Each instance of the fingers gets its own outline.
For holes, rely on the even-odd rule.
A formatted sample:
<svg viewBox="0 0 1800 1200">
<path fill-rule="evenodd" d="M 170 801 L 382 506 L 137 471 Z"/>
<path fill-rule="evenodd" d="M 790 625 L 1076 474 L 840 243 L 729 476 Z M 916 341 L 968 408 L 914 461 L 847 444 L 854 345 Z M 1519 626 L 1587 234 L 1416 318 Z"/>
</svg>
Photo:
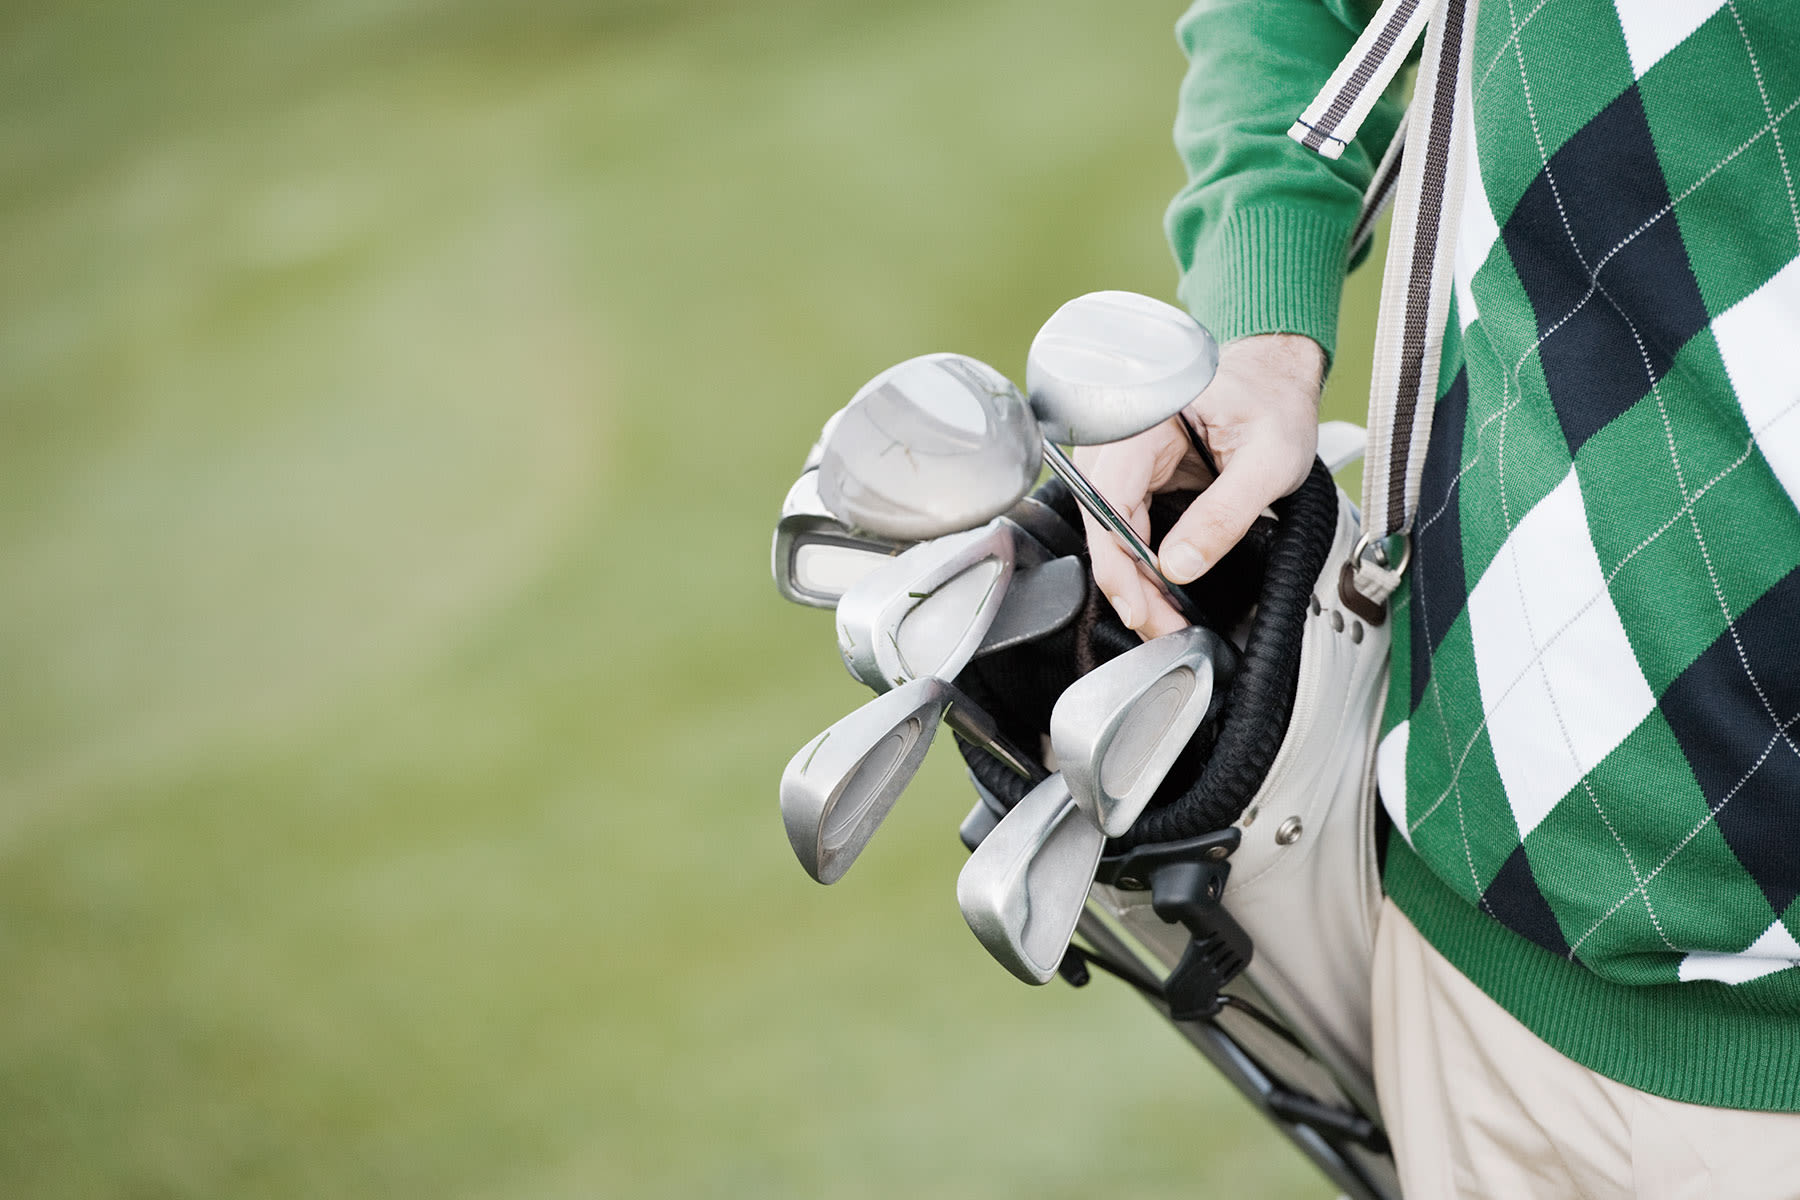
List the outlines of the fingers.
<svg viewBox="0 0 1800 1200">
<path fill-rule="evenodd" d="M 1275 443 L 1247 446 L 1234 455 L 1211 486 L 1196 498 L 1165 538 L 1157 554 L 1164 575 L 1174 583 L 1185 584 L 1199 577 L 1214 565 L 1243 537 L 1260 513 L 1274 501 L 1292 490 L 1305 475 L 1307 463 L 1299 460 L 1299 448 Z"/>
<path fill-rule="evenodd" d="M 1134 556 L 1122 545 L 1117 537 L 1084 508 L 1082 514 L 1091 562 L 1091 571 L 1097 586 L 1127 627 L 1137 629 L 1150 616 L 1153 600 L 1159 599 L 1137 568 Z M 1144 502 L 1131 506 L 1122 502 L 1119 494 L 1097 480 L 1090 479 L 1141 536 L 1148 537 L 1148 509 Z"/>
<path fill-rule="evenodd" d="M 1150 535 L 1149 498 L 1166 480 L 1186 445 L 1173 442 L 1181 436 L 1173 429 L 1158 429 L 1148 434 L 1099 447 L 1077 449 L 1076 462 L 1092 484 L 1146 542 Z M 1124 624 L 1146 636 L 1157 636 L 1188 624 L 1147 577 L 1136 556 L 1093 516 L 1083 510 L 1093 578 Z"/>
</svg>

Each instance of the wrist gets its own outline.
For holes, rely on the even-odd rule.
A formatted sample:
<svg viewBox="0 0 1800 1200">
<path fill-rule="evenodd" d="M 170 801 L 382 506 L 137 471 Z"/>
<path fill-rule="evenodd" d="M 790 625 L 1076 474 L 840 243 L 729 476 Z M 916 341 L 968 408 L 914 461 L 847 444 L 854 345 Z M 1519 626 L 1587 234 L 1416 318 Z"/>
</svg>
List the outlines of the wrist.
<svg viewBox="0 0 1800 1200">
<path fill-rule="evenodd" d="M 1316 417 L 1327 363 L 1326 351 L 1310 336 L 1290 333 L 1265 333 L 1247 336 L 1228 342 L 1220 348 L 1220 371 L 1244 380 L 1255 380 L 1266 395 L 1305 401 Z"/>
</svg>

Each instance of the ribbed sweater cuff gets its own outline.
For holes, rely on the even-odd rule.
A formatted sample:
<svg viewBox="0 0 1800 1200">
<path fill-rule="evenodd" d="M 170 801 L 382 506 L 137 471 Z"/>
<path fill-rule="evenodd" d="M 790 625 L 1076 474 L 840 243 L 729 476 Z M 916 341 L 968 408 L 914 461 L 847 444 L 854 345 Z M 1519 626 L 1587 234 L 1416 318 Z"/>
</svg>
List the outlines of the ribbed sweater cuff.
<svg viewBox="0 0 1800 1200">
<path fill-rule="evenodd" d="M 1549 1045 L 1597 1073 L 1640 1090 L 1675 1100 L 1717 1107 L 1800 1112 L 1800 1021 L 1760 999 L 1755 983 L 1731 987 L 1711 980 L 1636 987 L 1612 982 L 1517 935 L 1484 914 L 1443 883 L 1400 837 L 1390 838 L 1384 880 L 1389 895 L 1431 945 L 1496 1002 Z"/>
<path fill-rule="evenodd" d="M 1341 294 L 1347 267 L 1350 226 L 1337 219 L 1285 207 L 1238 208 L 1221 224 L 1201 237 L 1189 270 L 1179 283 L 1178 293 L 1190 312 L 1222 342 L 1254 334 L 1278 332 L 1304 334 L 1323 347 L 1329 359 L 1334 354 Z"/>
</svg>

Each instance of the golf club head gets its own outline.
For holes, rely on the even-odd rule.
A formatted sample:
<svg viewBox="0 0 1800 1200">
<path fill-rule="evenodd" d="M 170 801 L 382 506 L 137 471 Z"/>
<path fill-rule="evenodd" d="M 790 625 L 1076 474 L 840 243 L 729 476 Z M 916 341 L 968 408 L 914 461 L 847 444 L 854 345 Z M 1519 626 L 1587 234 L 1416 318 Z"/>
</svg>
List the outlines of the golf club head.
<svg viewBox="0 0 1800 1200">
<path fill-rule="evenodd" d="M 1237 660 L 1236 649 L 1208 628 L 1191 626 L 1139 645 L 1079 678 L 1061 693 L 1051 713 L 1050 735 L 1057 761 L 1074 801 L 1107 837 L 1121 836 L 1130 829 L 1197 728 L 1222 699 Z"/>
<path fill-rule="evenodd" d="M 1015 505 L 1037 482 L 1043 443 L 1030 407 L 1014 385 L 995 369 L 965 355 L 940 353 L 907 360 L 877 375 L 856 394 L 823 441 L 819 467 L 819 493 L 827 509 L 851 527 L 896 540 L 918 541 L 980 526 Z"/>
<path fill-rule="evenodd" d="M 818 496 L 816 470 L 808 470 L 794 482 L 784 501 L 772 543 L 772 573 L 779 593 L 792 603 L 832 609 L 850 586 L 906 548 L 906 543 L 851 531 L 825 508 Z"/>
<path fill-rule="evenodd" d="M 979 528 L 918 543 L 866 575 L 844 593 L 837 606 L 837 631 L 840 652 L 852 676 L 878 692 L 927 675 L 952 680 L 973 656 L 1000 610 L 1013 575 L 1016 553 L 1013 528 L 1001 518 Z"/>
<path fill-rule="evenodd" d="M 1062 776 L 1055 773 L 1034 788 L 983 837 L 958 877 L 957 896 L 964 918 L 980 942 L 1001 965 L 1024 982 L 1043 985 L 1054 976 L 1079 921 L 1105 842 L 1105 836 L 1074 803 Z"/>
<path fill-rule="evenodd" d="M 1066 627 L 1077 618 L 1085 605 L 1087 594 L 1087 569 L 1082 560 L 1071 555 L 1033 566 L 1018 565 L 997 615 L 973 655 L 978 658 L 988 654 L 1041 640 Z"/>
<path fill-rule="evenodd" d="M 1089 293 L 1067 302 L 1040 328 L 1029 351 L 1026 380 L 1030 404 L 1045 438 L 1063 445 L 1089 445 L 1121 440 L 1149 429 L 1179 412 L 1207 386 L 1217 369 L 1219 350 L 1211 334 L 1182 310 L 1144 295 L 1119 290 Z"/>
<path fill-rule="evenodd" d="M 927 677 L 907 683 L 873 699 L 839 720 L 801 749 L 785 767 L 780 784 L 780 801 L 785 831 L 802 866 L 820 884 L 836 883 L 855 861 L 923 762 L 952 691 L 942 681 Z"/>
</svg>

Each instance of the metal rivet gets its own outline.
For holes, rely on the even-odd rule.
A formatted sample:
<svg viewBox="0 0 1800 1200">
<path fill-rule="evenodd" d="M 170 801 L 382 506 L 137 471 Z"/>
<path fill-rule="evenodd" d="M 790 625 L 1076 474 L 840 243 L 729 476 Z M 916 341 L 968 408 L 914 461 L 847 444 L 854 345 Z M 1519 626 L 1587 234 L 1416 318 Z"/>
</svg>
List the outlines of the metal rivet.
<svg viewBox="0 0 1800 1200">
<path fill-rule="evenodd" d="M 1334 609 L 1330 615 L 1330 621 L 1334 632 L 1343 632 L 1345 625 L 1342 613 Z"/>
<path fill-rule="evenodd" d="M 1310 610 L 1313 615 L 1318 615 L 1321 611 L 1321 605 L 1316 595 L 1310 597 Z"/>
<path fill-rule="evenodd" d="M 1303 825 L 1301 820 L 1298 816 L 1287 818 L 1279 827 L 1275 835 L 1275 841 L 1280 845 L 1290 845 L 1298 841 L 1303 833 Z"/>
<path fill-rule="evenodd" d="M 1220 861 L 1228 857 L 1229 850 L 1226 846 L 1218 845 L 1208 849 L 1206 856 L 1209 860 Z"/>
<path fill-rule="evenodd" d="M 1354 621 L 1351 627 L 1351 639 L 1353 643 L 1360 644 L 1363 639 L 1364 629 L 1361 621 Z"/>
</svg>

